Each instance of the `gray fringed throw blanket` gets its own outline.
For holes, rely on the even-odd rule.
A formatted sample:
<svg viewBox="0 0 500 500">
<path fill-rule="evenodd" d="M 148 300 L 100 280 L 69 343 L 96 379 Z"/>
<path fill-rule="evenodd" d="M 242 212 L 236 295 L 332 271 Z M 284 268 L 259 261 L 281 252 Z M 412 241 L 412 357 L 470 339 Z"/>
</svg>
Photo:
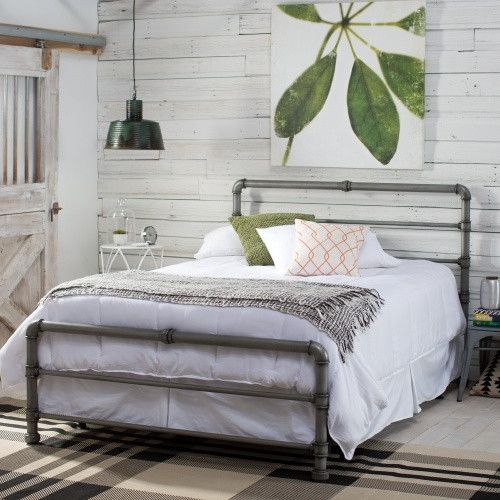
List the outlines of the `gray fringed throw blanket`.
<svg viewBox="0 0 500 500">
<path fill-rule="evenodd" d="M 352 352 L 354 338 L 357 332 L 369 326 L 384 302 L 376 290 L 351 286 L 297 281 L 196 277 L 172 275 L 153 272 L 137 271 L 126 271 L 122 272 L 90 276 L 61 284 L 48 293 L 45 299 L 82 295 L 110 296 L 170 303 L 223 307 L 257 307 L 269 309 L 296 316 L 307 320 L 320 330 L 325 333 L 337 344 L 342 360 L 348 352 Z"/>
</svg>

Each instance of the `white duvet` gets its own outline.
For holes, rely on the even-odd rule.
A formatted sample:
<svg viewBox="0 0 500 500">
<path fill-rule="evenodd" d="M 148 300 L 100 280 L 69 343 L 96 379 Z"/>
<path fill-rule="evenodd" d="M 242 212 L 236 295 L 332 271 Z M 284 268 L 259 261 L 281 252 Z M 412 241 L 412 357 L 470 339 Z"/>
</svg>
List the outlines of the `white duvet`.
<svg viewBox="0 0 500 500">
<path fill-rule="evenodd" d="M 242 335 L 317 341 L 325 346 L 330 356 L 329 379 L 330 389 L 329 432 L 349 459 L 355 447 L 394 421 L 409 417 L 420 410 L 419 403 L 437 397 L 458 374 L 465 321 L 457 295 L 455 278 L 446 266 L 425 261 L 404 261 L 398 268 L 363 270 L 358 278 L 338 276 L 303 278 L 279 276 L 274 267 L 248 267 L 243 257 L 217 257 L 188 262 L 160 269 L 162 273 L 243 278 L 298 279 L 375 288 L 386 301 L 370 328 L 356 337 L 354 351 L 342 364 L 335 343 L 305 320 L 278 312 L 255 308 L 225 308 L 168 304 L 110 297 L 65 297 L 46 302 L 23 323 L 0 352 L 0 371 L 3 393 L 13 397 L 24 397 L 25 328 L 28 323 L 41 318 L 53 321 L 161 329 L 168 328 L 217 334 Z M 314 438 L 313 406 L 307 403 L 128 386 L 118 384 L 47 377 L 40 381 L 40 409 L 46 412 L 160 426 L 310 443 Z M 310 357 L 259 351 L 243 352 L 234 349 L 169 346 L 159 343 L 51 334 L 43 336 L 40 345 L 40 363 L 43 368 L 121 372 L 189 379 L 252 383 L 301 392 L 311 391 L 314 384 L 313 366 Z"/>
</svg>

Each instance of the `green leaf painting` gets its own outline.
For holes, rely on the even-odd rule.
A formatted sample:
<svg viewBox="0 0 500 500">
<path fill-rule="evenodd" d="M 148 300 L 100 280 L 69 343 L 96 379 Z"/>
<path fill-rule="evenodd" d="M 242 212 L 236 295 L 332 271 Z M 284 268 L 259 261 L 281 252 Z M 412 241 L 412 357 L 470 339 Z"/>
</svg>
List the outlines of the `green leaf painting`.
<svg viewBox="0 0 500 500">
<path fill-rule="evenodd" d="M 394 156 L 398 144 L 400 128 L 399 118 L 395 104 L 386 86 L 380 77 L 364 63 L 357 58 L 354 62 L 348 88 L 347 101 L 350 123 L 355 134 L 377 160 L 384 165 L 388 164 Z"/>
<path fill-rule="evenodd" d="M 278 137 L 288 138 L 301 132 L 305 126 L 309 124 L 323 108 L 330 91 L 334 75 L 336 60 L 336 54 L 332 51 L 311 66 L 295 80 L 291 86 L 284 92 L 276 108 L 274 119 L 275 132 Z"/>
<path fill-rule="evenodd" d="M 425 36 L 425 8 L 423 7 L 416 11 L 406 17 L 397 23 L 399 27 L 416 35 L 421 36 Z"/>
<path fill-rule="evenodd" d="M 392 91 L 410 111 L 420 118 L 424 118 L 424 97 L 422 90 L 424 87 L 424 65 L 423 61 L 409 56 L 398 54 L 392 54 L 381 52 L 378 57 L 382 71 L 388 85 Z"/>
<path fill-rule="evenodd" d="M 399 20 L 378 18 L 375 10 L 370 18 L 367 13 L 374 2 L 354 2 L 338 5 L 338 13 L 336 17 L 331 5 L 327 9 L 310 4 L 279 5 L 279 9 L 288 16 L 297 20 L 317 23 L 317 27 L 309 28 L 323 33 L 317 47 L 311 55 L 312 63 L 301 72 L 277 100 L 274 112 L 274 132 L 276 137 L 288 139 L 281 163 L 286 165 L 292 152 L 295 137 L 302 133 L 326 108 L 334 120 L 344 120 L 354 141 L 359 141 L 380 166 L 389 165 L 396 154 L 401 138 L 411 120 L 424 119 L 424 60 L 409 54 L 391 52 L 386 41 L 383 51 L 370 42 L 371 27 L 378 27 L 377 40 L 381 40 L 381 30 L 387 30 L 387 39 L 390 40 L 391 30 L 403 30 L 408 32 L 408 47 L 413 47 L 415 36 L 425 37 L 425 6 L 419 7 L 423 2 L 416 0 L 407 8 L 396 12 L 412 12 Z M 346 80 L 349 79 L 346 92 L 344 84 L 336 85 L 336 79 Z M 339 106 L 340 96 L 347 106 Z M 300 32 L 295 32 L 294 36 L 300 36 Z M 323 133 L 328 137 L 328 130 Z"/>
<path fill-rule="evenodd" d="M 288 15 L 293 17 L 299 19 L 312 22 L 321 22 L 322 20 L 317 11 L 316 7 L 313 5 L 300 4 L 298 5 L 280 5 L 279 8 Z"/>
</svg>

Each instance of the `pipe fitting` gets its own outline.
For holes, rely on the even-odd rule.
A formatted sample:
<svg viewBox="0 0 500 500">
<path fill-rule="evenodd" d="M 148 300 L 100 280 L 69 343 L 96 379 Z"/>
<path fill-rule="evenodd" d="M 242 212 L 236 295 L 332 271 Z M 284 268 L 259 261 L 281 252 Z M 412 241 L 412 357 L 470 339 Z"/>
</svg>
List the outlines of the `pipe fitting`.
<svg viewBox="0 0 500 500">
<path fill-rule="evenodd" d="M 329 358 L 328 353 L 324 346 L 318 342 L 314 341 L 309 341 L 308 354 L 313 356 L 317 364 L 329 364 Z"/>
<path fill-rule="evenodd" d="M 316 442 L 316 441 L 312 443 L 313 449 L 313 451 L 315 458 L 328 458 L 329 454 L 329 443 L 327 442 Z"/>
<path fill-rule="evenodd" d="M 344 186 L 344 189 L 342 189 L 346 192 L 348 192 L 352 191 L 352 182 L 348 180 L 347 180 L 343 182 Z"/>
<path fill-rule="evenodd" d="M 175 343 L 175 341 L 173 337 L 174 331 L 174 329 L 167 329 L 160 332 L 160 341 L 166 344 L 171 344 Z"/>
<path fill-rule="evenodd" d="M 236 181 L 233 185 L 232 192 L 234 194 L 241 194 L 243 190 L 246 186 L 246 179 L 244 178 L 245 179 L 240 179 Z"/>
<path fill-rule="evenodd" d="M 470 268 L 471 262 L 471 261 L 470 257 L 461 257 L 458 259 L 458 263 L 461 268 L 466 268 L 464 269 Z"/>
<path fill-rule="evenodd" d="M 39 368 L 38 366 L 26 365 L 25 370 L 25 377 L 31 379 L 35 379 L 39 377 L 40 373 Z"/>
<path fill-rule="evenodd" d="M 317 410 L 318 409 L 323 409 L 325 410 L 329 408 L 329 395 L 328 393 L 322 394 L 324 393 L 315 393 L 314 396 L 314 404 Z"/>
<path fill-rule="evenodd" d="M 461 184 L 456 184 L 455 187 L 455 193 L 460 196 L 462 200 L 466 201 L 470 201 L 471 199 L 471 194 L 469 189 L 465 186 Z"/>
<path fill-rule="evenodd" d="M 30 323 L 26 329 L 26 332 L 25 337 L 31 339 L 38 339 L 39 335 L 42 330 L 43 319 L 40 319 L 40 320 Z"/>
</svg>

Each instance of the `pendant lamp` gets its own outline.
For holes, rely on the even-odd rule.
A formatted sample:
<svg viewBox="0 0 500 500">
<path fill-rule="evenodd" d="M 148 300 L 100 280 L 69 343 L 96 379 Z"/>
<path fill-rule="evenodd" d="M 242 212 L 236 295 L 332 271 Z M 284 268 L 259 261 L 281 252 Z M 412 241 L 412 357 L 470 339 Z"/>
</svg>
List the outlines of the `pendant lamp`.
<svg viewBox="0 0 500 500">
<path fill-rule="evenodd" d="M 133 0 L 133 24 L 132 57 L 133 79 L 133 90 L 132 99 L 126 101 L 126 119 L 122 121 L 114 121 L 110 123 L 105 148 L 110 149 L 141 150 L 163 150 L 164 148 L 160 126 L 158 122 L 147 120 L 143 120 L 142 113 L 142 100 L 136 99 L 135 57 L 135 0 Z"/>
</svg>

